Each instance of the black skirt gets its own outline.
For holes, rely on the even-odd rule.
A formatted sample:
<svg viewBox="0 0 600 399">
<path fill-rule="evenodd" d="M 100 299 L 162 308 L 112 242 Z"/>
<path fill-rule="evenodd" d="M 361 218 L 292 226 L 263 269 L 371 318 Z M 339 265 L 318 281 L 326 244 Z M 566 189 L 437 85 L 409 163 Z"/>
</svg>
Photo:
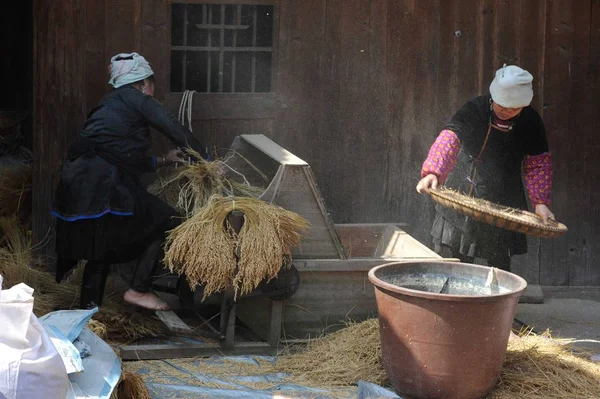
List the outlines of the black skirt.
<svg viewBox="0 0 600 399">
<path fill-rule="evenodd" d="M 138 258 L 151 241 L 164 237 L 165 232 L 177 224 L 177 214 L 171 207 L 133 182 L 127 186 L 135 201 L 135 208 L 133 216 L 118 216 L 110 213 L 94 219 L 82 219 L 74 221 L 66 221 L 58 218 L 56 228 L 56 252 L 60 259 L 97 261 L 109 263 L 126 263 Z"/>
<path fill-rule="evenodd" d="M 467 217 L 463 217 L 464 222 L 462 226 L 456 226 L 443 216 L 442 212 L 437 211 L 431 231 L 435 252 L 440 253 L 442 246 L 450 247 L 456 252 L 466 257 L 476 257 L 486 259 L 495 258 L 500 255 L 510 256 L 523 254 L 527 252 L 527 241 L 524 234 L 514 232 L 502 229 L 476 221 Z"/>
</svg>

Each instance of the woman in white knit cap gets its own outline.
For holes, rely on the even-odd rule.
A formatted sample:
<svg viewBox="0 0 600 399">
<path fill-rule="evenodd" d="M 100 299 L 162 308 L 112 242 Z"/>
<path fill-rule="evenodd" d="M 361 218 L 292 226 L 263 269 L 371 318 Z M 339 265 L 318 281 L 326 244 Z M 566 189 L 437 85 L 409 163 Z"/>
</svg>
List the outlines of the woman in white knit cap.
<svg viewBox="0 0 600 399">
<path fill-rule="evenodd" d="M 165 232 L 177 226 L 176 212 L 165 203 L 147 192 L 140 183 L 140 174 L 154 170 L 162 165 L 179 161 L 177 148 L 160 157 L 151 157 L 146 154 L 151 146 L 150 126 L 160 132 L 178 148 L 190 147 L 206 159 L 207 155 L 202 144 L 154 98 L 154 82 L 153 71 L 147 61 L 137 53 L 115 55 L 111 60 L 109 83 L 114 87 L 90 113 L 78 141 L 69 148 L 68 158 L 63 167 L 52 212 L 57 219 L 56 250 L 58 256 L 57 277 L 58 282 L 80 260 L 86 260 L 81 293 L 81 308 L 101 306 L 105 282 L 111 265 L 137 260 L 137 266 L 124 300 L 129 303 L 153 310 L 166 310 L 168 305 L 150 291 L 155 269 L 160 259 Z"/>
<path fill-rule="evenodd" d="M 550 202 L 553 170 L 544 124 L 538 113 L 530 106 L 533 96 L 532 84 L 533 78 L 531 74 L 517 66 L 503 66 L 497 73 L 490 86 L 490 93 L 473 99 L 463 106 L 445 127 L 434 142 L 423 165 L 417 191 L 421 193 L 442 184 L 450 188 L 514 208 L 527 209 L 526 192 L 536 213 L 546 221 L 555 218 L 549 208 Z M 486 259 L 489 265 L 510 271 L 510 257 L 527 252 L 527 241 L 524 235 L 477 222 L 452 210 L 438 205 L 431 233 L 436 252 L 445 257 L 453 257 L 472 264 L 475 257 Z M 523 186 L 522 171 L 525 177 L 525 190 Z"/>
</svg>

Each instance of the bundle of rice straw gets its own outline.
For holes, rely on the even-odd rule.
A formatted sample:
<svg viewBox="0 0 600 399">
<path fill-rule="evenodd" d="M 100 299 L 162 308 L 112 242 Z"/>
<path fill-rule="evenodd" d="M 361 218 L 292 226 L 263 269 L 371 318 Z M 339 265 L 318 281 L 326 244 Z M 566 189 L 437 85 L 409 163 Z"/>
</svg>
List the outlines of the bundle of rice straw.
<svg viewBox="0 0 600 399">
<path fill-rule="evenodd" d="M 235 297 L 249 293 L 263 281 L 274 278 L 284 265 L 290 262 L 292 248 L 300 244 L 301 234 L 309 225 L 305 218 L 282 208 L 253 198 L 226 198 L 216 195 L 211 197 L 207 205 L 180 226 L 170 232 L 166 243 L 165 264 L 172 271 L 185 275 L 192 290 L 200 284 L 204 285 L 204 298 L 233 286 Z M 226 224 L 226 217 L 234 210 L 241 211 L 244 215 L 244 224 L 239 234 L 235 234 Z M 236 257 L 236 249 L 240 253 L 238 261 Z"/>
<path fill-rule="evenodd" d="M 84 268 L 81 264 L 66 281 L 59 284 L 55 282 L 54 276 L 41 267 L 36 267 L 33 263 L 31 248 L 31 236 L 19 222 L 15 215 L 8 217 L 0 217 L 0 273 L 4 279 L 3 283 L 6 289 L 23 282 L 34 289 L 34 312 L 38 317 L 55 310 L 76 308 L 79 303 L 79 289 Z M 145 317 L 137 313 L 130 312 L 128 307 L 123 305 L 122 297 L 123 291 L 113 288 L 117 285 L 113 277 L 109 277 L 103 305 L 98 312 L 94 315 L 94 319 L 103 324 L 107 336 L 118 339 L 122 337 L 130 339 L 159 335 L 163 330 L 162 323 L 157 319 Z M 99 324 L 91 324 L 95 326 L 100 328 Z"/>
<path fill-rule="evenodd" d="M 32 172 L 30 164 L 16 160 L 6 161 L 7 157 L 0 164 L 0 215 L 9 216 L 15 214 L 21 214 L 26 218 L 30 214 L 31 186 Z"/>
<path fill-rule="evenodd" d="M 503 369 L 498 384 L 486 398 L 493 399 L 526 398 L 533 399 L 600 398 L 600 364 L 594 363 L 577 354 L 569 344 L 574 341 L 554 339 L 547 332 L 541 335 L 528 333 L 509 343 Z M 319 385 L 351 385 L 360 380 L 368 381 L 382 385 L 388 385 L 381 358 L 381 350 L 378 319 L 372 319 L 358 324 L 352 324 L 345 328 L 329 335 L 310 342 L 305 350 L 293 354 L 280 357 L 277 363 L 277 370 L 293 374 L 293 380 L 300 383 L 309 383 Z"/>
<path fill-rule="evenodd" d="M 179 212 L 187 216 L 195 214 L 207 204 L 211 196 L 216 194 L 226 196 L 257 197 L 264 191 L 247 183 L 242 183 L 226 178 L 224 172 L 227 170 L 234 171 L 221 160 L 211 161 L 204 161 L 199 154 L 191 150 L 187 150 L 188 155 L 200 160 L 196 162 L 188 162 L 182 166 L 167 169 L 158 180 L 148 187 L 148 192 L 157 196 Z"/>
<path fill-rule="evenodd" d="M 123 369 L 120 380 L 111 395 L 110 399 L 151 399 L 151 395 L 142 378 L 139 374 L 133 373 Z"/>
</svg>

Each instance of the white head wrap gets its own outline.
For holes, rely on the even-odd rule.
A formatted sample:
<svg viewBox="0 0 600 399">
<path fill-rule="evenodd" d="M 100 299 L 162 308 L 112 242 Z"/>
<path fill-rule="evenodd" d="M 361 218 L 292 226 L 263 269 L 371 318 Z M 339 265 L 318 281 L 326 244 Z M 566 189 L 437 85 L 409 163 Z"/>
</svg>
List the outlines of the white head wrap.
<svg viewBox="0 0 600 399">
<path fill-rule="evenodd" d="M 149 64 L 144 57 L 135 52 L 133 53 L 121 53 L 111 58 L 110 73 L 110 77 L 109 84 L 116 88 L 145 79 L 154 74 L 154 73 Z M 125 59 L 118 59 L 120 58 L 127 58 Z"/>
<path fill-rule="evenodd" d="M 495 78 L 490 85 L 490 93 L 493 101 L 501 106 L 508 108 L 518 108 L 530 105 L 533 98 L 533 91 L 532 86 L 533 76 L 527 71 L 517 66 L 511 65 L 507 67 L 505 63 L 503 67 L 496 72 Z"/>
</svg>

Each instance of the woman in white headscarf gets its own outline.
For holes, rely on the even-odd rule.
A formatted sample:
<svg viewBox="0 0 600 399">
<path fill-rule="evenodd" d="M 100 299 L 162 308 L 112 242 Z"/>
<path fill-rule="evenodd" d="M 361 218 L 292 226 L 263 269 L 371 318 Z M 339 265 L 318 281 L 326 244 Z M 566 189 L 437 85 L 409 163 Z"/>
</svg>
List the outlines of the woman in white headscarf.
<svg viewBox="0 0 600 399">
<path fill-rule="evenodd" d="M 514 208 L 528 209 L 522 179 L 522 171 L 525 177 L 526 190 L 536 213 L 546 221 L 555 217 L 549 209 L 551 194 L 553 169 L 544 124 L 538 113 L 530 106 L 533 96 L 532 75 L 518 66 L 505 66 L 498 70 L 490 86 L 490 94 L 476 97 L 463 106 L 445 127 L 432 146 L 422 168 L 420 181 L 417 186 L 417 192 L 422 193 L 443 183 L 447 187 Z M 437 205 L 432 234 L 436 252 L 445 257 L 459 258 L 463 261 L 472 263 L 475 257 L 486 259 L 489 265 L 510 271 L 510 257 L 527 252 L 527 243 L 524 235 L 486 225 L 460 215 L 452 210 Z"/>
<path fill-rule="evenodd" d="M 111 264 L 125 263 L 137 259 L 137 266 L 128 291 L 124 295 L 124 301 L 149 309 L 158 310 L 168 309 L 166 303 L 150 291 L 155 268 L 160 259 L 165 233 L 177 225 L 176 212 L 159 199 L 146 192 L 139 180 L 141 173 L 151 172 L 162 165 L 179 161 L 179 150 L 173 150 L 160 157 L 150 157 L 146 155 L 151 146 L 150 126 L 163 134 L 179 148 L 189 147 L 204 157 L 208 157 L 202 144 L 155 99 L 153 71 L 147 61 L 137 53 L 117 55 L 111 59 L 109 83 L 114 87 L 90 113 L 78 141 L 70 147 L 67 160 L 63 167 L 52 212 L 57 218 L 56 252 L 58 256 L 57 281 L 61 280 L 78 260 L 87 260 L 81 293 L 82 308 L 101 305 L 105 283 Z"/>
</svg>

